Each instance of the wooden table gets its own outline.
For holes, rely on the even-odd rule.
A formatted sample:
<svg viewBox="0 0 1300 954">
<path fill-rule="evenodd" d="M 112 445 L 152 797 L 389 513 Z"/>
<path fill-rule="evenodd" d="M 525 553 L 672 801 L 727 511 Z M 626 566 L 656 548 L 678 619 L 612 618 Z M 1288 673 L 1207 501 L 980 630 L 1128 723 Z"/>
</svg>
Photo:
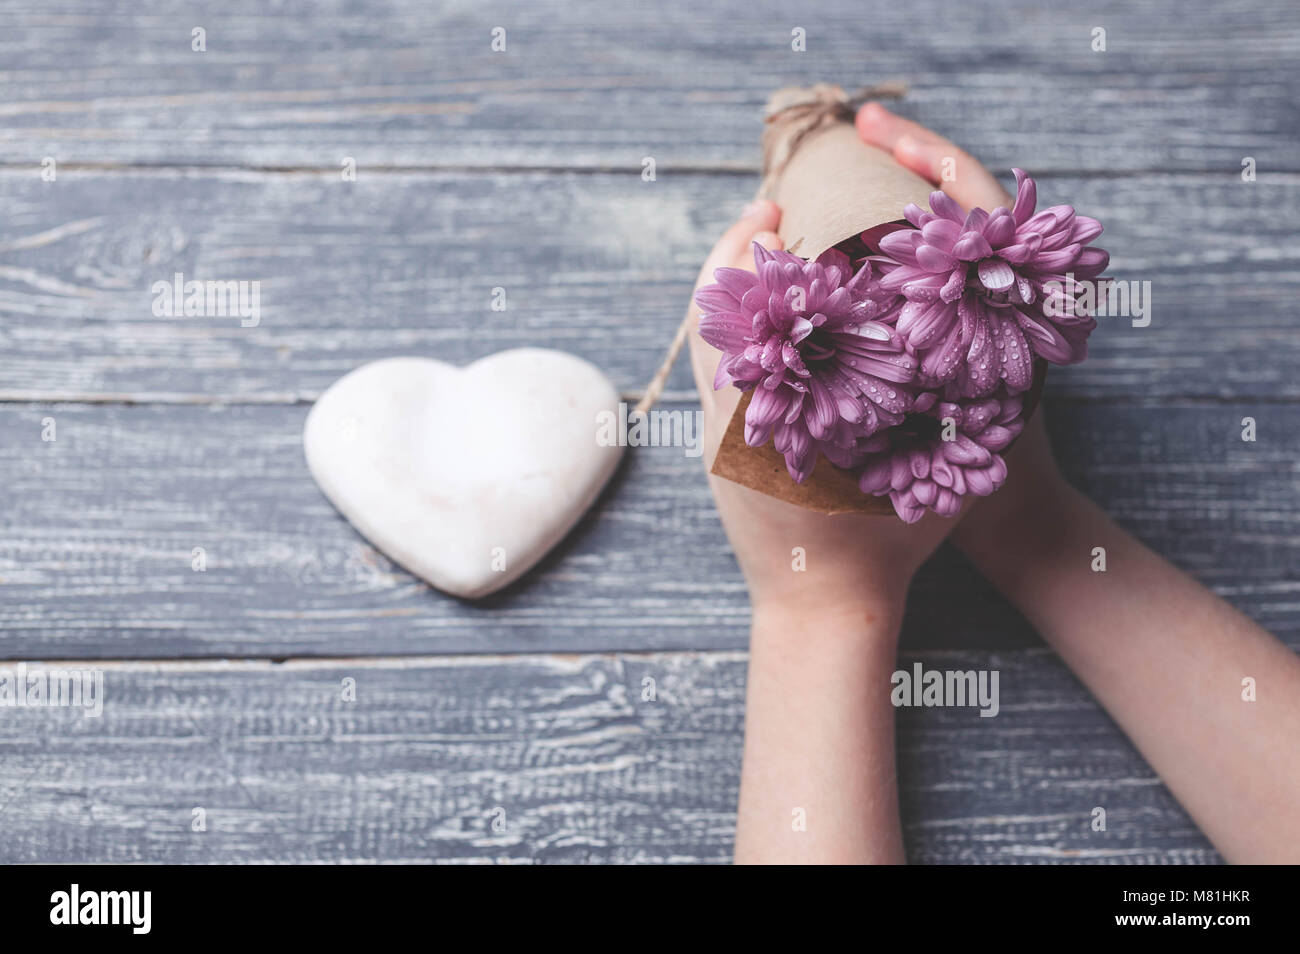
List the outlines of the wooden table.
<svg viewBox="0 0 1300 954">
<path fill-rule="evenodd" d="M 1116 277 L 1153 282 L 1151 326 L 1104 320 L 1086 365 L 1052 373 L 1045 410 L 1066 471 L 1129 530 L 1289 642 L 1300 647 L 1299 333 L 1300 13 L 1292 0 L 1197 6 L 1166 0 L 1055 13 L 1037 1 L 831 5 L 835 14 L 761 1 L 696 4 L 366 2 L 119 5 L 109 0 L 0 3 L 0 23 L 0 472 L 5 484 L 0 579 L 0 655 L 11 660 L 80 660 L 107 673 L 103 717 L 49 709 L 0 709 L 0 861 L 725 861 L 730 857 L 743 716 L 748 601 L 698 465 L 675 448 L 638 449 L 592 514 L 539 569 L 501 595 L 471 606 L 429 590 L 364 542 L 318 493 L 305 468 L 299 437 L 311 400 L 345 371 L 379 357 L 416 353 L 459 363 L 521 343 L 561 347 L 602 365 L 631 399 L 656 367 L 707 247 L 755 189 L 760 103 L 783 83 L 908 81 L 901 111 L 961 142 L 997 171 L 1021 164 L 1037 177 L 1043 205 L 1068 201 L 1105 221 Z M 973 709 L 901 711 L 900 776 L 908 852 L 915 862 L 1217 862 L 1216 854 L 1121 733 L 1027 625 L 953 552 L 942 552 L 915 585 L 900 665 L 1001 670 L 1001 715 L 981 720 Z M 188 279 L 260 281 L 262 320 L 155 317 L 151 284 L 180 272 Z M 691 408 L 697 398 L 684 360 L 670 380 L 667 407 Z M 1090 831 L 1093 807 L 1107 808 L 1108 831 Z M 1242 442 L 1242 418 L 1257 420 L 1258 441 Z M 507 311 L 490 309 L 493 288 L 507 289 Z"/>
</svg>

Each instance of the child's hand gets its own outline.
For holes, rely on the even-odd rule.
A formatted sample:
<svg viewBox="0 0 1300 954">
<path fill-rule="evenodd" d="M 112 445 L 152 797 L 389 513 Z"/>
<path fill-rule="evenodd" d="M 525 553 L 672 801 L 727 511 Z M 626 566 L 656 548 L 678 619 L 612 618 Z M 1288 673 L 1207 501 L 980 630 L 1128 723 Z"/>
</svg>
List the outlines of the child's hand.
<svg viewBox="0 0 1300 954">
<path fill-rule="evenodd" d="M 994 494 L 970 506 L 953 537 L 969 558 L 1023 613 L 1107 709 L 1229 862 L 1295 863 L 1300 857 L 1300 757 L 1294 740 L 1300 736 L 1300 660 L 1279 641 L 1132 538 L 1061 478 L 1052 456 L 1039 409 L 1008 456 L 1008 481 Z M 865 142 L 890 150 L 899 162 L 940 186 L 964 208 L 1010 206 L 1012 200 L 980 164 L 944 139 L 871 103 L 858 112 L 856 126 Z M 1098 546 L 1106 552 L 1109 572 L 1095 572 L 1091 562 Z M 945 159 L 952 159 L 953 181 L 939 183 Z M 1255 680 L 1269 688 L 1254 695 Z"/>
<path fill-rule="evenodd" d="M 756 615 L 765 611 L 798 614 L 843 610 L 855 615 L 864 609 L 873 614 L 884 606 L 900 605 L 908 582 L 918 567 L 956 523 L 930 513 L 911 527 L 892 517 L 851 514 L 827 516 L 781 501 L 712 475 L 710 481 L 722 522 L 747 581 Z M 714 270 L 726 266 L 754 270 L 752 244 L 755 240 L 770 250 L 782 247 L 775 230 L 780 220 L 780 210 L 771 202 L 759 202 L 725 233 L 706 261 L 695 287 L 712 283 Z M 715 392 L 713 382 L 720 353 L 694 333 L 690 334 L 691 357 L 704 414 L 705 463 L 710 467 L 739 397 L 739 390 L 729 386 Z M 697 322 L 700 310 L 692 301 L 691 314 Z"/>
<path fill-rule="evenodd" d="M 954 523 L 929 513 L 911 526 L 891 516 L 821 515 L 713 476 L 709 477 L 721 519 L 748 584 L 753 610 L 748 671 L 745 744 L 737 818 L 736 861 L 746 863 L 902 863 L 904 856 L 898 810 L 890 681 L 907 584 L 916 568 L 938 544 Z M 719 354 L 694 331 L 700 312 L 692 301 L 691 357 L 704 415 L 705 463 L 710 467 L 740 394 L 734 387 L 712 389 Z M 716 267 L 753 268 L 752 241 L 777 250 L 779 211 L 772 203 L 759 203 L 726 232 L 706 261 L 696 286 L 712 283 Z M 806 820 L 806 828 L 792 827 L 792 812 Z"/>
<path fill-rule="evenodd" d="M 863 106 L 858 112 L 855 124 L 860 137 L 868 144 L 891 152 L 895 160 L 953 198 L 965 212 L 976 206 L 990 212 L 997 207 L 1011 208 L 1015 201 L 982 164 L 948 140 L 914 122 L 895 115 L 874 101 Z M 970 502 L 961 516 L 961 525 L 954 532 L 954 542 L 963 547 L 965 540 L 984 539 L 1009 527 L 1026 525 L 1024 512 L 1030 509 L 1045 510 L 1047 502 L 1058 499 L 1068 490 L 1052 455 L 1045 428 L 1043 410 L 1040 404 L 1007 456 L 1008 474 L 1006 484 L 991 496 Z M 947 169 L 948 181 L 940 174 Z"/>
<path fill-rule="evenodd" d="M 933 184 L 951 197 L 966 210 L 976 206 L 991 212 L 997 206 L 1011 208 L 1015 202 L 983 165 L 948 140 L 914 122 L 895 115 L 875 101 L 863 106 L 857 114 L 855 124 L 860 137 L 866 143 L 891 153 L 897 162 Z M 949 181 L 943 181 L 943 171 L 948 171 Z"/>
</svg>

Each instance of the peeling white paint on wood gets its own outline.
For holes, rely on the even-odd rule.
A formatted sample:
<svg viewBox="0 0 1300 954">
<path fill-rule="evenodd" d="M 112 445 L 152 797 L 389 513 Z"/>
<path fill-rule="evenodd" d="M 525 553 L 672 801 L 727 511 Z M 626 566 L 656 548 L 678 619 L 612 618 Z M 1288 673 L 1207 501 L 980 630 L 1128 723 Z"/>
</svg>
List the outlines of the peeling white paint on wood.
<svg viewBox="0 0 1300 954">
<path fill-rule="evenodd" d="M 756 187 L 751 176 L 667 176 L 648 184 L 635 175 L 444 173 L 389 176 L 344 183 L 335 176 L 159 176 L 158 172 L 65 173 L 53 184 L 13 170 L 0 172 L 0 241 L 15 247 L 0 254 L 0 397 L 9 400 L 181 403 L 301 403 L 366 361 L 410 353 L 461 365 L 501 349 L 533 344 L 572 352 L 603 368 L 623 393 L 639 393 L 659 364 L 684 310 L 702 257 Z M 1300 398 L 1300 337 L 1294 332 L 1293 303 L 1300 298 L 1300 247 L 1292 224 L 1300 218 L 1300 176 L 1247 183 L 1215 173 L 1051 178 L 1040 183 L 1041 202 L 1069 201 L 1105 222 L 1114 278 L 1152 282 L 1153 310 L 1150 327 L 1134 328 L 1128 318 L 1102 318 L 1086 364 L 1052 371 L 1050 393 L 1095 400 Z M 259 281 L 260 321 L 246 328 L 237 317 L 158 318 L 152 312 L 154 281 L 172 281 L 178 271 L 188 280 Z M 681 360 L 669 388 L 683 398 L 695 395 L 688 362 Z M 505 289 L 507 310 L 491 311 L 493 288 Z M 1262 247 L 1272 250 L 1268 261 L 1251 254 Z M 1211 227 L 1205 210 L 1223 210 Z"/>
<path fill-rule="evenodd" d="M 137 663 L 108 668 L 104 716 L 92 720 L 66 710 L 13 710 L 0 724 L 0 861 L 277 861 L 724 862 L 730 857 L 742 738 L 745 661 L 740 653 L 658 653 L 646 655 L 478 657 L 277 666 L 192 662 L 180 668 Z M 1078 698 L 1082 691 L 1054 655 L 1031 652 L 931 654 L 958 668 L 1001 668 L 1004 706 L 998 717 L 984 720 L 971 710 L 916 709 L 899 712 L 899 776 L 906 843 L 912 861 L 931 863 L 1119 862 L 1126 863 L 1216 862 L 1217 856 L 1107 717 L 1093 704 L 1052 711 L 1057 700 Z M 1108 831 L 1091 832 L 1091 809 L 1106 806 Z M 356 678 L 356 702 L 341 701 L 341 679 Z M 206 811 L 208 831 L 190 831 L 195 806 Z M 656 699 L 642 698 L 645 678 L 655 679 Z"/>
</svg>

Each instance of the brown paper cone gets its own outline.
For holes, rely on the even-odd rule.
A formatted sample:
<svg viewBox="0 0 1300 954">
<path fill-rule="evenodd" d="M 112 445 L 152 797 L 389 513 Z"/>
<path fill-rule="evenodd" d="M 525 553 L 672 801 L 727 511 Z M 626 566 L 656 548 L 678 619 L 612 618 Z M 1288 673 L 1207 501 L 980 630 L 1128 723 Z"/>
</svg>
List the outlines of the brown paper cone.
<svg viewBox="0 0 1300 954">
<path fill-rule="evenodd" d="M 792 87 L 775 92 L 768 105 L 768 127 L 764 135 L 765 180 L 761 192 L 783 210 L 779 233 L 787 250 L 808 260 L 849 238 L 880 225 L 902 221 L 902 211 L 909 202 L 927 208 L 932 186 L 881 150 L 862 143 L 852 124 L 852 113 L 840 88 L 824 85 L 809 89 Z M 829 514 L 846 512 L 894 514 L 889 498 L 862 494 L 854 477 L 822 458 L 802 485 L 790 478 L 783 457 L 770 444 L 755 449 L 744 443 L 744 416 L 751 395 L 744 394 L 730 421 L 710 470 L 713 474 L 799 506 Z M 1039 399 L 1046 373 L 1045 362 L 1037 362 L 1033 387 L 1025 397 L 1026 420 Z"/>
<path fill-rule="evenodd" d="M 778 232 L 789 252 L 811 260 L 826 250 L 877 225 L 903 220 L 902 211 L 909 202 L 928 209 L 928 198 L 933 186 L 895 161 L 890 154 L 862 142 L 852 124 L 838 122 L 828 128 L 812 133 L 804 140 L 766 193 L 781 208 L 783 214 Z"/>
</svg>

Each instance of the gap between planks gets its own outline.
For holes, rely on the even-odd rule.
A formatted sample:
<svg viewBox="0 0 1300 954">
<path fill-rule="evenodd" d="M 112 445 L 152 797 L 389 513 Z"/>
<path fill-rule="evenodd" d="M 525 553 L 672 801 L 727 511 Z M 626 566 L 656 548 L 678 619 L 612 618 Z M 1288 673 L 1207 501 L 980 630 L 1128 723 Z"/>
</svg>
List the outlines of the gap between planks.
<svg viewBox="0 0 1300 954">
<path fill-rule="evenodd" d="M 545 653 L 530 652 L 477 654 L 469 653 L 402 655 L 259 657 L 167 657 L 132 659 L 78 659 L 0 658 L 0 668 L 22 663 L 54 669 L 99 669 L 115 671 L 160 672 L 272 671 L 363 668 L 372 669 L 410 669 L 489 666 L 523 663 L 573 665 L 599 659 L 704 659 L 721 662 L 745 662 L 750 654 L 745 650 L 633 650 Z M 931 659 L 945 657 L 996 656 L 1012 654 L 1024 657 L 1057 657 L 1055 651 L 1045 647 L 1027 647 L 1018 649 L 943 649 L 899 650 L 899 658 Z"/>
</svg>

